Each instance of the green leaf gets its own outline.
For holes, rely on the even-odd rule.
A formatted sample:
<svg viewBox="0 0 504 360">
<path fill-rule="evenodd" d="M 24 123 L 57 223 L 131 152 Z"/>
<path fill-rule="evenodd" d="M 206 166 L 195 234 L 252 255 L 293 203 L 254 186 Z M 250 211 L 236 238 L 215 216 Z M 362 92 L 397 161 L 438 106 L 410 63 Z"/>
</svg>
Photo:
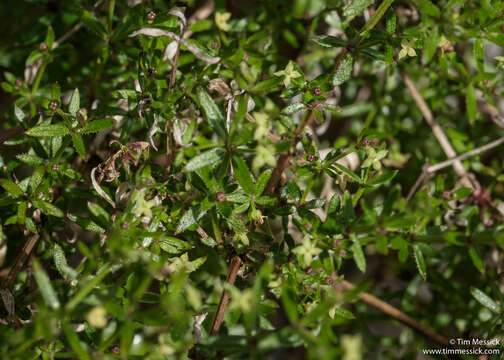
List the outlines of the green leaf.
<svg viewBox="0 0 504 360">
<path fill-rule="evenodd" d="M 256 84 L 252 89 L 253 92 L 261 92 L 265 90 L 274 91 L 276 87 L 282 83 L 282 77 L 272 77 L 272 78 L 262 81 Z"/>
<path fill-rule="evenodd" d="M 341 199 L 339 194 L 334 194 L 331 198 L 329 202 L 328 207 L 327 213 L 330 214 L 334 213 L 340 210 L 341 206 Z"/>
<path fill-rule="evenodd" d="M 185 166 L 185 170 L 190 172 L 195 171 L 206 166 L 214 165 L 221 160 L 222 149 L 218 148 L 213 148 L 202 153 L 196 156 L 189 161 Z"/>
<path fill-rule="evenodd" d="M 65 254 L 61 246 L 55 243 L 52 250 L 53 260 L 56 267 L 58 271 L 62 276 L 65 280 L 72 280 L 77 278 L 77 272 L 72 268 L 68 265 Z"/>
<path fill-rule="evenodd" d="M 94 15 L 89 12 L 85 10 L 84 10 L 81 17 L 81 20 L 88 29 L 95 34 L 104 40 L 108 39 L 107 38 L 107 32 L 104 26 Z"/>
<path fill-rule="evenodd" d="M 396 24 L 397 20 L 394 11 L 393 12 L 392 10 L 388 12 L 386 19 L 386 30 L 389 35 L 393 35 L 395 33 L 396 29 Z"/>
<path fill-rule="evenodd" d="M 339 38 L 334 36 L 326 35 L 327 36 L 323 36 L 313 39 L 314 42 L 320 46 L 332 48 L 333 47 L 337 48 L 340 47 L 346 47 L 347 43 L 343 40 Z"/>
<path fill-rule="evenodd" d="M 439 17 L 441 14 L 440 10 L 429 0 L 420 0 L 419 7 L 421 13 L 424 14 L 434 17 Z"/>
<path fill-rule="evenodd" d="M 301 191 L 299 187 L 293 180 L 287 182 L 285 186 L 282 187 L 281 192 L 281 197 L 284 199 L 291 200 L 297 202 L 299 201 L 302 195 Z"/>
<path fill-rule="evenodd" d="M 416 245 L 413 245 L 413 253 L 417 268 L 420 274 L 424 280 L 425 281 L 427 276 L 426 267 L 426 265 L 423 254 L 418 244 L 414 244 Z"/>
<path fill-rule="evenodd" d="M 178 254 L 186 250 L 188 250 L 192 248 L 192 246 L 186 242 L 175 237 L 169 236 L 164 236 L 157 240 L 161 249 L 170 254 Z"/>
<path fill-rule="evenodd" d="M 47 32 L 45 39 L 45 42 L 48 48 L 48 49 L 52 49 L 52 46 L 54 42 L 55 36 L 54 30 L 53 30 L 52 26 L 49 26 Z"/>
<path fill-rule="evenodd" d="M 15 156 L 21 161 L 29 165 L 35 166 L 43 163 L 44 159 L 41 158 L 35 155 L 29 154 L 20 154 Z"/>
<path fill-rule="evenodd" d="M 176 234 L 180 233 L 184 231 L 193 225 L 196 224 L 196 220 L 194 216 L 193 210 L 192 208 L 188 210 L 187 210 L 180 219 L 178 224 L 176 228 Z"/>
<path fill-rule="evenodd" d="M 366 269 L 366 259 L 363 252 L 360 242 L 356 239 L 355 239 L 351 247 L 353 255 L 353 258 L 357 266 L 361 272 L 365 273 Z"/>
<path fill-rule="evenodd" d="M 33 194 L 35 193 L 38 187 L 42 181 L 45 173 L 45 166 L 41 165 L 37 167 L 33 173 L 30 178 L 29 185 L 30 192 Z"/>
<path fill-rule="evenodd" d="M 366 32 L 372 29 L 373 29 L 383 16 L 394 0 L 383 0 L 379 6 L 369 20 L 365 25 L 362 30 L 361 33 Z M 388 25 L 387 27 L 387 32 L 388 30 Z"/>
<path fill-rule="evenodd" d="M 475 267 L 482 273 L 484 272 L 485 268 L 484 262 L 483 261 L 478 251 L 474 245 L 471 245 L 469 248 L 469 252 L 468 250 L 471 259 Z"/>
<path fill-rule="evenodd" d="M 335 163 L 330 166 L 330 169 L 332 169 L 332 170 L 345 175 L 347 176 L 354 181 L 359 183 L 361 182 L 361 178 L 359 176 L 349 169 L 342 165 L 337 163 Z"/>
<path fill-rule="evenodd" d="M 81 135 L 79 134 L 75 134 L 75 133 L 71 135 L 73 144 L 79 156 L 83 157 L 84 158 L 86 157 L 86 153 L 84 143 Z"/>
<path fill-rule="evenodd" d="M 14 113 L 17 119 L 21 122 L 23 122 L 26 117 L 22 109 L 20 109 L 16 104 L 14 107 Z"/>
<path fill-rule="evenodd" d="M 87 203 L 88 208 L 93 215 L 97 218 L 105 225 L 109 224 L 111 223 L 111 219 L 109 213 L 99 205 L 95 203 L 91 202 Z"/>
<path fill-rule="evenodd" d="M 75 116 L 80 107 L 80 96 L 78 88 L 76 88 L 72 94 L 69 104 L 69 113 L 74 116 Z"/>
<path fill-rule="evenodd" d="M 33 265 L 33 274 L 37 283 L 41 293 L 44 300 L 47 305 L 54 309 L 58 309 L 60 307 L 60 303 L 52 286 L 50 279 L 37 260 L 34 260 Z"/>
<path fill-rule="evenodd" d="M 467 87 L 466 92 L 466 108 L 469 120 L 471 124 L 474 124 L 477 114 L 477 110 L 476 99 L 475 90 L 472 84 Z"/>
<path fill-rule="evenodd" d="M 475 40 L 474 47 L 474 55 L 476 62 L 477 68 L 480 73 L 484 73 L 484 56 L 485 58 L 484 51 L 484 47 L 483 40 L 479 38 Z"/>
<path fill-rule="evenodd" d="M 213 100 L 203 87 L 199 87 L 197 93 L 197 101 L 203 110 L 205 117 L 209 122 L 212 127 L 219 137 L 225 139 L 227 135 L 226 128 L 226 123 L 224 118 L 220 110 Z"/>
<path fill-rule="evenodd" d="M 350 55 L 346 55 L 341 61 L 341 62 L 336 72 L 333 77 L 333 85 L 336 86 L 340 85 L 347 81 L 351 76 L 353 69 L 353 57 Z"/>
<path fill-rule="evenodd" d="M 32 128 L 26 131 L 27 135 L 35 137 L 45 137 L 64 136 L 70 133 L 69 129 L 63 124 L 60 123 L 58 124 L 40 125 Z"/>
<path fill-rule="evenodd" d="M 343 15 L 348 18 L 347 20 L 349 21 L 362 12 L 370 5 L 375 1 L 373 0 L 350 0 L 343 8 Z"/>
<path fill-rule="evenodd" d="M 472 194 L 472 189 L 466 187 L 462 187 L 458 189 L 453 193 L 453 198 L 454 200 L 458 200 L 466 197 Z"/>
<path fill-rule="evenodd" d="M 256 196 L 261 196 L 272 174 L 272 171 L 269 169 L 267 169 L 259 176 L 256 182 L 256 190 L 255 192 Z"/>
<path fill-rule="evenodd" d="M 233 170 L 234 175 L 236 179 L 240 185 L 247 194 L 251 195 L 255 193 L 255 185 L 249 169 L 244 160 L 238 155 L 234 155 L 232 158 Z"/>
<path fill-rule="evenodd" d="M 479 303 L 493 312 L 497 314 L 501 313 L 501 307 L 491 298 L 485 293 L 479 289 L 474 287 L 471 287 L 470 291 L 472 295 Z"/>
<path fill-rule="evenodd" d="M 387 182 L 391 180 L 397 175 L 398 171 L 399 170 L 394 170 L 385 173 L 379 176 L 375 177 L 368 182 L 368 185 L 373 186 L 377 186 Z"/>
<path fill-rule="evenodd" d="M 81 360 L 91 360 L 91 359 L 88 353 L 81 343 L 77 334 L 67 320 L 64 320 L 61 324 L 62 329 L 71 348 L 75 353 Z"/>
<path fill-rule="evenodd" d="M 114 120 L 110 118 L 104 118 L 102 119 L 94 120 L 86 124 L 80 131 L 81 134 L 86 134 L 98 132 L 104 130 L 113 126 L 114 122 Z"/>
<path fill-rule="evenodd" d="M 15 183 L 10 180 L 4 179 L 0 179 L 0 185 L 10 194 L 15 197 L 21 196 L 24 193 L 22 189 Z"/>
<path fill-rule="evenodd" d="M 17 213 L 17 220 L 18 224 L 23 225 L 25 224 L 26 216 L 27 202 L 25 201 L 23 201 L 19 203 Z"/>
<path fill-rule="evenodd" d="M 64 213 L 58 208 L 50 203 L 42 200 L 33 200 L 32 203 L 36 208 L 40 209 L 43 213 L 57 217 L 64 217 Z"/>
<path fill-rule="evenodd" d="M 282 114 L 283 113 L 287 115 L 291 115 L 301 111 L 307 108 L 305 104 L 298 102 L 289 105 L 282 110 Z"/>
<path fill-rule="evenodd" d="M 91 277 L 89 281 L 82 286 L 80 288 L 76 295 L 64 306 L 69 312 L 76 307 L 96 286 L 110 273 L 112 269 L 112 265 L 108 264 L 103 265 L 94 277 Z"/>
</svg>

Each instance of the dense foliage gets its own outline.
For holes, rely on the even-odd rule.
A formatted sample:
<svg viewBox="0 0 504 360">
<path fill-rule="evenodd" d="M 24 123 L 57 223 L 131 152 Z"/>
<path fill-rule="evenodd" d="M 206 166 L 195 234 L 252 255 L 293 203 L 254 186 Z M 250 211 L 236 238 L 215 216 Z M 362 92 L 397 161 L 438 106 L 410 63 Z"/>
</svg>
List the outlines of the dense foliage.
<svg viewBox="0 0 504 360">
<path fill-rule="evenodd" d="M 416 359 L 424 349 L 453 347 L 452 339 L 499 339 L 503 338 L 504 288 L 504 195 L 503 154 L 504 0 L 383 0 L 153 1 L 128 0 L 24 1 L 3 0 L 0 4 L 0 65 L 3 74 L 0 107 L 0 355 L 6 359 L 189 359 Z"/>
</svg>

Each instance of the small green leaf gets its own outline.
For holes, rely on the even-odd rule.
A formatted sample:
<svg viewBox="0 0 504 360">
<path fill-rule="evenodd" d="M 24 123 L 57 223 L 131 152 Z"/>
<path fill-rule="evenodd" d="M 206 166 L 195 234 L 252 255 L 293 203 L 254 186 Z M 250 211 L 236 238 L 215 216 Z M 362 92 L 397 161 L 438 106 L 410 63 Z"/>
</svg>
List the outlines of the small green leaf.
<svg viewBox="0 0 504 360">
<path fill-rule="evenodd" d="M 334 194 L 331 198 L 329 202 L 328 207 L 327 213 L 330 214 L 331 214 L 340 210 L 341 206 L 341 199 L 339 194 Z"/>
<path fill-rule="evenodd" d="M 458 189 L 453 193 L 453 198 L 454 200 L 458 200 L 466 197 L 472 194 L 472 189 L 466 187 L 462 187 Z"/>
<path fill-rule="evenodd" d="M 477 110 L 476 99 L 475 90 L 472 84 L 467 87 L 466 92 L 466 108 L 469 120 L 471 124 L 474 124 L 477 114 Z"/>
<path fill-rule="evenodd" d="M 35 155 L 29 154 L 20 154 L 15 156 L 21 161 L 29 165 L 35 166 L 43 163 L 44 159 L 41 158 Z"/>
<path fill-rule="evenodd" d="M 86 153 L 84 143 L 81 135 L 79 134 L 75 134 L 75 133 L 71 135 L 73 144 L 79 156 L 84 157 L 82 158 L 86 157 Z"/>
<path fill-rule="evenodd" d="M 203 87 L 199 87 L 197 93 L 197 101 L 203 110 L 204 115 L 218 136 L 224 139 L 227 135 L 226 128 L 226 123 L 224 118 L 220 110 L 213 100 Z"/>
<path fill-rule="evenodd" d="M 343 15 L 348 18 L 347 21 L 349 21 L 361 13 L 370 5 L 375 1 L 373 0 L 353 0 L 346 3 L 348 4 L 343 7 Z"/>
<path fill-rule="evenodd" d="M 366 269 L 366 259 L 363 252 L 360 242 L 356 239 L 355 239 L 351 247 L 353 255 L 354 260 L 357 266 L 361 272 L 365 273 Z"/>
<path fill-rule="evenodd" d="M 497 314 L 501 313 L 501 307 L 491 298 L 485 293 L 479 289 L 472 286 L 470 290 L 472 295 L 479 303 L 493 312 Z"/>
<path fill-rule="evenodd" d="M 33 173 L 30 178 L 29 185 L 29 186 L 30 191 L 33 195 L 42 181 L 45 173 L 46 168 L 42 165 L 41 165 L 37 167 Z"/>
<path fill-rule="evenodd" d="M 386 30 L 389 35 L 393 35 L 395 33 L 396 29 L 396 24 L 397 20 L 394 11 L 393 12 L 392 10 L 388 12 L 386 19 Z"/>
<path fill-rule="evenodd" d="M 251 195 L 255 193 L 255 187 L 254 182 L 249 169 L 244 160 L 240 156 L 236 155 L 232 157 L 233 171 L 235 178 L 246 193 Z"/>
<path fill-rule="evenodd" d="M 314 42 L 320 46 L 332 48 L 333 47 L 337 48 L 340 47 L 346 47 L 347 43 L 343 40 L 337 37 L 328 35 L 327 36 L 323 36 L 313 39 Z"/>
<path fill-rule="evenodd" d="M 221 160 L 222 150 L 219 148 L 215 148 L 210 150 L 209 150 L 198 155 L 191 159 L 185 166 L 185 170 L 190 172 L 195 171 L 203 167 L 215 164 Z"/>
<path fill-rule="evenodd" d="M 22 109 L 20 109 L 16 104 L 14 107 L 14 113 L 16 117 L 19 121 L 19 122 L 23 122 L 26 117 Z"/>
<path fill-rule="evenodd" d="M 377 186 L 387 182 L 391 180 L 397 175 L 398 171 L 399 170 L 394 170 L 385 173 L 379 176 L 375 177 L 368 182 L 368 185 L 373 186 Z"/>
<path fill-rule="evenodd" d="M 186 242 L 175 237 L 169 236 L 164 236 L 158 240 L 159 245 L 161 249 L 170 254 L 178 254 L 186 250 L 190 250 L 192 246 Z"/>
<path fill-rule="evenodd" d="M 390 6 L 394 0 L 383 0 L 379 6 L 371 17 L 367 22 L 363 28 L 361 32 L 362 33 L 366 32 L 372 29 L 373 29 L 383 16 Z M 388 30 L 388 22 L 387 24 L 387 32 Z"/>
<path fill-rule="evenodd" d="M 0 185 L 10 194 L 15 197 L 17 197 L 23 195 L 23 190 L 17 184 L 10 180 L 4 179 L 0 179 Z"/>
<path fill-rule="evenodd" d="M 34 260 L 33 265 L 33 273 L 41 293 L 44 300 L 47 305 L 54 309 L 58 309 L 60 307 L 60 303 L 52 286 L 50 279 L 37 260 Z"/>
<path fill-rule="evenodd" d="M 58 124 L 40 125 L 32 128 L 26 131 L 27 135 L 35 137 L 45 137 L 64 136 L 70 133 L 69 129 L 63 124 L 60 123 Z"/>
<path fill-rule="evenodd" d="M 287 182 L 285 186 L 282 187 L 281 192 L 281 197 L 284 199 L 291 200 L 297 202 L 299 201 L 302 195 L 301 191 L 299 187 L 293 180 Z"/>
<path fill-rule="evenodd" d="M 333 77 L 333 85 L 336 86 L 340 85 L 347 81 L 351 76 L 353 69 L 353 63 L 354 61 L 352 56 L 350 55 L 346 55 L 341 61 L 341 62 L 336 72 Z"/>
<path fill-rule="evenodd" d="M 114 125 L 114 120 L 110 118 L 104 118 L 102 119 L 94 120 L 86 124 L 80 131 L 81 134 L 86 134 L 98 132 L 106 129 Z"/>
<path fill-rule="evenodd" d="M 282 114 L 283 113 L 287 115 L 291 115 L 301 111 L 307 108 L 305 104 L 298 102 L 289 105 L 282 110 Z"/>
<path fill-rule="evenodd" d="M 76 88 L 72 94 L 69 104 L 69 113 L 74 116 L 75 116 L 80 107 L 80 96 L 78 88 Z"/>
<path fill-rule="evenodd" d="M 261 196 L 272 174 L 272 171 L 269 169 L 267 169 L 259 176 L 256 182 L 256 190 L 255 192 L 256 196 Z"/>
<path fill-rule="evenodd" d="M 482 273 L 484 272 L 485 268 L 484 262 L 483 261 L 477 249 L 473 244 L 469 248 L 469 254 L 472 261 L 475 267 Z"/>
<path fill-rule="evenodd" d="M 33 200 L 32 203 L 36 208 L 40 209 L 43 213 L 57 217 L 64 217 L 64 213 L 58 208 L 50 203 L 42 200 Z"/>
<path fill-rule="evenodd" d="M 440 10 L 429 0 L 420 0 L 419 7 L 421 13 L 434 17 L 439 17 L 441 14 Z"/>
<path fill-rule="evenodd" d="M 94 15 L 89 12 L 85 10 L 84 10 L 81 17 L 81 20 L 88 29 L 104 40 L 108 39 L 107 38 L 107 32 L 104 26 Z"/>
<path fill-rule="evenodd" d="M 18 207 L 17 216 L 17 220 L 18 224 L 23 225 L 25 224 L 26 216 L 27 203 L 28 202 L 24 201 L 20 203 L 19 203 Z"/>
<path fill-rule="evenodd" d="M 68 280 L 72 280 L 77 278 L 77 272 L 72 268 L 68 265 L 65 254 L 61 246 L 55 243 L 52 250 L 53 260 L 58 271 L 64 279 Z"/>
<path fill-rule="evenodd" d="M 65 319 L 61 324 L 62 329 L 71 348 L 75 353 L 81 360 L 91 360 L 91 359 L 88 353 L 81 343 L 77 334 L 69 323 Z"/>
<path fill-rule="evenodd" d="M 426 265 L 423 254 L 418 244 L 414 244 L 416 245 L 413 245 L 413 253 L 417 268 L 420 274 L 424 280 L 425 281 L 427 276 L 426 267 Z"/>
<path fill-rule="evenodd" d="M 54 42 L 55 36 L 54 30 L 53 30 L 52 26 L 49 26 L 47 32 L 45 39 L 45 42 L 48 48 L 48 49 L 52 49 L 52 46 Z"/>
<path fill-rule="evenodd" d="M 474 44 L 474 55 L 476 62 L 477 68 L 480 73 L 484 73 L 484 47 L 483 40 L 479 38 L 478 40 L 477 38 Z"/>
<path fill-rule="evenodd" d="M 176 234 L 180 233 L 184 231 L 193 225 L 196 224 L 196 220 L 194 217 L 193 209 L 192 208 L 188 210 L 187 210 L 180 219 L 178 224 L 176 228 Z"/>
<path fill-rule="evenodd" d="M 346 167 L 340 164 L 336 163 L 335 163 L 329 168 L 339 173 L 343 174 L 347 176 L 354 181 L 360 183 L 361 181 L 360 177 L 352 171 Z"/>
</svg>

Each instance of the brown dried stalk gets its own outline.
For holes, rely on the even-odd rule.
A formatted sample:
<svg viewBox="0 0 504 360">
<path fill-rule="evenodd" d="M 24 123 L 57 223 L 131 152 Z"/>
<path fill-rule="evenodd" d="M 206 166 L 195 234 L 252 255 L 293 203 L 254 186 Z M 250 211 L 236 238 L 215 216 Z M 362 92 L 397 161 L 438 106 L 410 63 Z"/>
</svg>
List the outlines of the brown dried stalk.
<svg viewBox="0 0 504 360">
<path fill-rule="evenodd" d="M 358 293 L 358 298 L 400 322 L 417 331 L 436 343 L 444 347 L 451 347 L 449 340 L 443 336 L 438 334 L 433 330 L 426 326 L 418 322 L 401 311 L 387 303 L 370 294 L 365 292 Z M 355 290 L 355 285 L 348 281 L 344 280 L 339 284 L 346 291 Z"/>
<path fill-rule="evenodd" d="M 225 290 L 224 290 L 221 297 L 216 314 L 212 327 L 210 335 L 217 335 L 222 324 L 224 316 L 229 300 L 229 293 Z M 228 273 L 227 279 L 227 283 L 233 285 L 236 279 L 237 273 L 242 263 L 242 259 L 238 256 L 234 256 L 231 260 Z"/>
<path fill-rule="evenodd" d="M 2 283 L 1 288 L 6 289 L 10 289 L 13 285 L 18 275 L 24 264 L 29 257 L 37 242 L 39 238 L 39 234 L 35 234 L 27 239 L 21 250 L 18 254 L 15 260 L 13 265 L 10 269 L 6 277 Z"/>
<path fill-rule="evenodd" d="M 427 104 L 419 92 L 412 80 L 406 74 L 402 74 L 403 79 L 412 97 L 422 113 L 425 120 L 431 128 L 434 134 L 447 157 L 451 159 L 456 159 L 457 155 L 445 133 L 441 126 L 436 122 L 432 113 Z M 472 189 L 476 188 L 469 179 L 468 174 L 464 168 L 460 160 L 454 160 L 452 164 L 455 171 L 461 179 L 463 185 Z"/>
</svg>

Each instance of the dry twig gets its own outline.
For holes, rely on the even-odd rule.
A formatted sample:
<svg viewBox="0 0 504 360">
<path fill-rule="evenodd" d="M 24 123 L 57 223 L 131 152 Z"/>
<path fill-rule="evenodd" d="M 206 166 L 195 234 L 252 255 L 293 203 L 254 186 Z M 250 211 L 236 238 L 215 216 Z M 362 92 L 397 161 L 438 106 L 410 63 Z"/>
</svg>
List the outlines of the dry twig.
<svg viewBox="0 0 504 360">
<path fill-rule="evenodd" d="M 211 335 L 217 335 L 219 331 L 221 325 L 223 321 L 224 316 L 229 300 L 229 293 L 225 290 L 224 290 L 221 297 L 212 327 L 211 331 Z M 231 260 L 228 275 L 226 280 L 229 284 L 233 285 L 236 279 L 236 276 L 242 262 L 241 258 L 238 256 L 234 256 Z"/>
</svg>

